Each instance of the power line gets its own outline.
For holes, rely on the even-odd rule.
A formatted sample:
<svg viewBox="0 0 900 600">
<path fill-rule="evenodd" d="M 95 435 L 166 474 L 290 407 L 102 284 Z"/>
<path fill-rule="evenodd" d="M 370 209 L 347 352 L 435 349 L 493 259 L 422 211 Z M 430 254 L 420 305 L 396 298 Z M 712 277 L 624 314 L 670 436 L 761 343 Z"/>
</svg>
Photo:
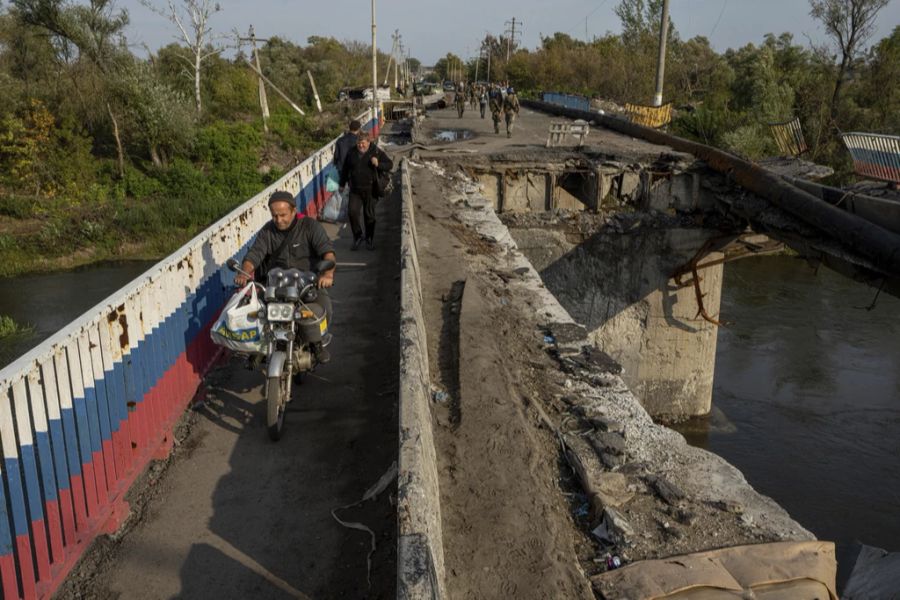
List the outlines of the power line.
<svg viewBox="0 0 900 600">
<path fill-rule="evenodd" d="M 603 0 L 596 8 L 582 18 L 582 20 L 586 22 L 589 18 L 595 14 L 606 4 L 608 0 Z M 581 20 L 579 23 L 569 29 L 566 33 L 570 33 L 581 25 Z"/>
<path fill-rule="evenodd" d="M 724 0 L 722 8 L 713 28 L 709 35 L 709 39 L 714 34 L 722 18 L 726 8 L 728 4 L 728 0 Z"/>
</svg>

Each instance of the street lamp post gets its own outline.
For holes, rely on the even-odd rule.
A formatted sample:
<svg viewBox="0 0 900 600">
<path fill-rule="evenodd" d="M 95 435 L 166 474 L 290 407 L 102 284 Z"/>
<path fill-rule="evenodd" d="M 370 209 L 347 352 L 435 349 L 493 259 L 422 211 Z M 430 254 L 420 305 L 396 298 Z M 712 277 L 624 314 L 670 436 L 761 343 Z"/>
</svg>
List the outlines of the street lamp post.
<svg viewBox="0 0 900 600">
<path fill-rule="evenodd" d="M 373 84 L 372 95 L 372 112 L 373 116 L 376 120 L 376 128 L 378 115 L 377 110 L 377 61 L 376 38 L 375 0 L 371 0 L 371 17 L 372 39 L 372 80 Z"/>
</svg>

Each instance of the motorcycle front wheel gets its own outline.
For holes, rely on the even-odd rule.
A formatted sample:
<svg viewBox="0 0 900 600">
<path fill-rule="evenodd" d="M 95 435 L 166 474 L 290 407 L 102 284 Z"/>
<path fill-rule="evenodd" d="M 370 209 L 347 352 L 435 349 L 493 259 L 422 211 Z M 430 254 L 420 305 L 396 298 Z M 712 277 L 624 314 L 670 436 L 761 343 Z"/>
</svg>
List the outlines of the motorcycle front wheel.
<svg viewBox="0 0 900 600">
<path fill-rule="evenodd" d="M 267 379 L 266 401 L 267 405 L 267 427 L 270 440 L 277 441 L 281 438 L 284 424 L 285 413 L 285 409 L 290 388 L 290 378 L 286 373 L 278 377 L 271 377 Z"/>
</svg>

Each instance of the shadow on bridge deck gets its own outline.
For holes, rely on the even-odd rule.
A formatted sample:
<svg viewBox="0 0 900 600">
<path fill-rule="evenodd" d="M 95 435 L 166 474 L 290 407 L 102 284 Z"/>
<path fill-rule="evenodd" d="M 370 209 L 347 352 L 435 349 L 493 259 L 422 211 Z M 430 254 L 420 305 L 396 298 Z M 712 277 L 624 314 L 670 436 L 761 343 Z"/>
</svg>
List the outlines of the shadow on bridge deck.
<svg viewBox="0 0 900 600">
<path fill-rule="evenodd" d="M 389 200 L 381 204 L 377 251 L 350 252 L 350 230 L 337 231 L 336 252 L 339 263 L 332 295 L 335 314 L 331 362 L 305 377 L 288 409 L 285 436 L 277 443 L 270 442 L 266 433 L 261 373 L 246 370 L 244 360 L 234 356 L 208 376 L 206 399 L 187 417 L 192 428 L 165 474 L 151 488 L 140 491 L 147 504 L 131 531 L 117 544 L 103 544 L 70 579 L 60 597 L 197 598 L 335 598 L 394 598 L 396 582 L 396 511 L 388 491 L 359 508 L 340 512 L 342 520 L 363 522 L 375 532 L 378 546 L 372 558 L 371 587 L 367 583 L 367 557 L 371 543 L 367 532 L 343 528 L 332 518 L 331 509 L 357 502 L 397 458 L 398 341 L 399 319 L 399 201 Z"/>
</svg>

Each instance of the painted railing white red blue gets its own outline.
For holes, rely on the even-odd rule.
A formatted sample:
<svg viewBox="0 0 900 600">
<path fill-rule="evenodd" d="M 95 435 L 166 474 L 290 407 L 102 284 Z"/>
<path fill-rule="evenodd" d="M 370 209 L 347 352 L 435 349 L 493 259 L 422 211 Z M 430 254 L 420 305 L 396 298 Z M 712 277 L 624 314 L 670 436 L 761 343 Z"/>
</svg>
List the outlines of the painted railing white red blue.
<svg viewBox="0 0 900 600">
<path fill-rule="evenodd" d="M 855 172 L 865 177 L 891 182 L 895 184 L 900 183 L 900 136 L 855 132 L 843 134 L 842 139 L 853 159 Z"/>
<path fill-rule="evenodd" d="M 333 140 L 268 188 L 235 209 L 171 255 L 0 372 L 0 440 L 4 458 L 0 471 L 0 586 L 3 599 L 49 598 L 96 535 L 115 531 L 129 511 L 124 494 L 151 459 L 166 456 L 172 445 L 172 430 L 218 356 L 218 348 L 211 343 L 208 329 L 231 292 L 233 275 L 223 266 L 230 257 L 241 257 L 269 217 L 266 200 L 272 191 L 283 188 L 297 195 L 298 211 L 315 218 L 330 195 L 324 183 L 332 167 Z M 369 110 L 360 117 L 366 129 L 378 131 L 380 124 Z"/>
</svg>

